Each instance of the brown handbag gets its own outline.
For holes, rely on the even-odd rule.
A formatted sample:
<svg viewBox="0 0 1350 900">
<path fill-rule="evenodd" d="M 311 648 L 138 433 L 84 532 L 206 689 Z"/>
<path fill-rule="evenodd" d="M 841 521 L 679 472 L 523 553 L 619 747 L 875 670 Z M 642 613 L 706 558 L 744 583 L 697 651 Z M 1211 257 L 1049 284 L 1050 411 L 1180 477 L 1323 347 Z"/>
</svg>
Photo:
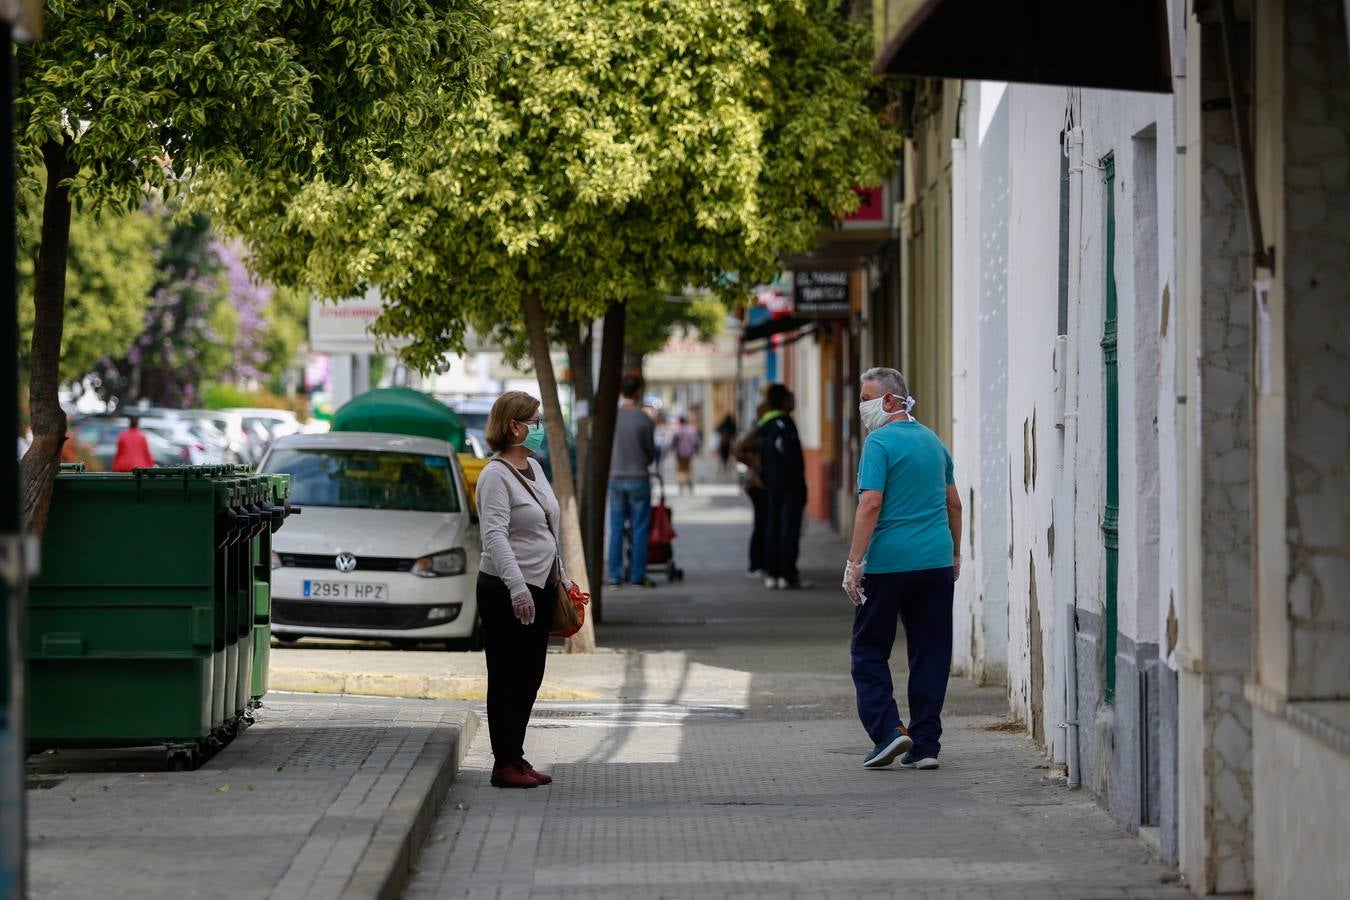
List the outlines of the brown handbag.
<svg viewBox="0 0 1350 900">
<path fill-rule="evenodd" d="M 498 456 L 494 456 L 491 461 L 496 461 L 508 468 L 539 506 L 544 513 L 547 526 L 555 539 L 555 555 L 551 575 L 554 585 L 555 600 L 550 635 L 566 638 L 576 634 L 584 624 L 585 608 L 589 601 L 589 594 L 584 593 L 574 584 L 570 593 L 565 585 L 566 579 L 562 565 L 558 532 L 554 526 L 551 515 L 531 485 L 515 466 Z"/>
</svg>

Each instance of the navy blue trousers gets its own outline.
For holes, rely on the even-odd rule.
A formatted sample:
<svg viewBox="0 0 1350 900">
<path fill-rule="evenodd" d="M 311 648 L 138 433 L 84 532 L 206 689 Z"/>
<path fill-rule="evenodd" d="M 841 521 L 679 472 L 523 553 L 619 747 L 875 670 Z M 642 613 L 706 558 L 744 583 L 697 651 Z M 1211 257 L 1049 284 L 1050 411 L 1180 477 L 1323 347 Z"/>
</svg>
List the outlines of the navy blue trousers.
<svg viewBox="0 0 1350 900">
<path fill-rule="evenodd" d="M 891 734 L 901 721 L 895 698 L 889 662 L 894 645 L 898 620 L 904 626 L 909 665 L 908 694 L 910 717 L 908 728 L 915 756 L 937 756 L 940 750 L 941 718 L 950 671 L 952 650 L 953 568 L 945 567 L 911 572 L 864 575 L 863 587 L 868 600 L 856 609 L 851 648 L 852 671 L 860 720 L 874 743 Z"/>
</svg>

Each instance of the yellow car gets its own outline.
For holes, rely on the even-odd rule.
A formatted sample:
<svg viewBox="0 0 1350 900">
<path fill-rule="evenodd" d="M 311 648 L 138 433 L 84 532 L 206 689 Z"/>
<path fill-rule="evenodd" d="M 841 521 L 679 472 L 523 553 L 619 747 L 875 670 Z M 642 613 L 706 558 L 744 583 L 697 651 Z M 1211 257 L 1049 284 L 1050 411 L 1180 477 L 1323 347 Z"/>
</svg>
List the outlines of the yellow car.
<svg viewBox="0 0 1350 900">
<path fill-rule="evenodd" d="M 465 445 L 468 449 L 457 454 L 463 470 L 470 499 L 476 512 L 476 484 L 480 473 L 489 461 L 490 453 L 479 433 L 469 430 L 465 437 Z"/>
</svg>

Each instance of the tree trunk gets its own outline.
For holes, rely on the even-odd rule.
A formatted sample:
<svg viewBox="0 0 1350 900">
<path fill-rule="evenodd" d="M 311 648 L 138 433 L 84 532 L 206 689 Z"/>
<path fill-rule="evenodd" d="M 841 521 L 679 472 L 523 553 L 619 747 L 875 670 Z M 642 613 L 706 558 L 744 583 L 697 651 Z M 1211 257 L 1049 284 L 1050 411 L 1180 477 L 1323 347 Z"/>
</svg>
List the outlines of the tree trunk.
<svg viewBox="0 0 1350 900">
<path fill-rule="evenodd" d="M 576 476 L 576 488 L 582 525 L 583 548 L 589 561 L 595 551 L 586 524 L 588 520 L 588 507 L 592 499 L 588 484 L 594 392 L 591 361 L 590 325 L 582 327 L 570 322 L 564 329 L 571 364 L 573 386 L 578 412 L 575 421 L 577 455 Z"/>
<path fill-rule="evenodd" d="M 69 189 L 61 183 L 74 175 L 75 167 L 69 162 L 66 145 L 49 141 L 42 147 L 47 176 L 44 199 L 40 244 L 35 270 L 34 285 L 35 310 L 30 359 L 30 416 L 34 440 L 21 463 L 22 512 L 25 531 L 40 536 L 45 532 L 55 475 L 59 472 L 61 449 L 66 437 L 67 421 L 59 402 L 60 364 L 64 317 L 66 274 L 71 216 Z"/>
<path fill-rule="evenodd" d="M 597 620 L 602 620 L 603 612 L 605 497 L 609 476 L 620 389 L 623 373 L 623 353 L 626 325 L 626 306 L 615 300 L 607 309 L 604 320 L 599 371 L 596 380 L 595 400 L 592 416 L 592 448 L 588 481 L 592 486 L 592 502 L 588 508 L 587 527 L 592 549 L 590 559 L 591 584 L 595 587 L 593 602 Z"/>
<path fill-rule="evenodd" d="M 563 563 L 568 575 L 579 584 L 583 591 L 589 591 L 589 580 L 583 546 L 574 477 L 568 454 L 557 381 L 552 365 L 545 315 L 540 296 L 536 291 L 527 291 L 523 298 L 523 310 L 532 355 L 538 379 L 546 424 L 553 472 L 553 487 L 561 509 L 560 535 Z M 590 653 L 595 651 L 594 616 L 592 611 L 580 632 L 567 640 L 567 651 L 571 653 Z"/>
</svg>

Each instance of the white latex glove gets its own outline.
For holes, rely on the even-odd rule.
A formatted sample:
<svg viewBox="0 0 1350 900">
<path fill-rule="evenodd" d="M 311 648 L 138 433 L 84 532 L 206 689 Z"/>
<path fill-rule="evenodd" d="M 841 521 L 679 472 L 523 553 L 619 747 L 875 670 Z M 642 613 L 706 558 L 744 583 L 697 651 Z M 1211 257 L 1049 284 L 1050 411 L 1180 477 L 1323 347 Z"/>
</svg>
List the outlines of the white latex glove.
<svg viewBox="0 0 1350 900">
<path fill-rule="evenodd" d="M 961 555 L 955 554 L 953 560 L 953 565 L 954 575 L 953 580 L 955 581 L 959 580 L 961 569 Z"/>
<path fill-rule="evenodd" d="M 512 597 L 512 606 L 515 617 L 524 625 L 532 625 L 536 617 L 536 608 L 532 594 L 527 591 Z"/>
<path fill-rule="evenodd" d="M 846 562 L 842 586 L 849 599 L 856 607 L 865 603 L 867 599 L 862 588 L 862 579 L 864 572 L 863 562 L 855 563 L 850 560 Z"/>
</svg>

